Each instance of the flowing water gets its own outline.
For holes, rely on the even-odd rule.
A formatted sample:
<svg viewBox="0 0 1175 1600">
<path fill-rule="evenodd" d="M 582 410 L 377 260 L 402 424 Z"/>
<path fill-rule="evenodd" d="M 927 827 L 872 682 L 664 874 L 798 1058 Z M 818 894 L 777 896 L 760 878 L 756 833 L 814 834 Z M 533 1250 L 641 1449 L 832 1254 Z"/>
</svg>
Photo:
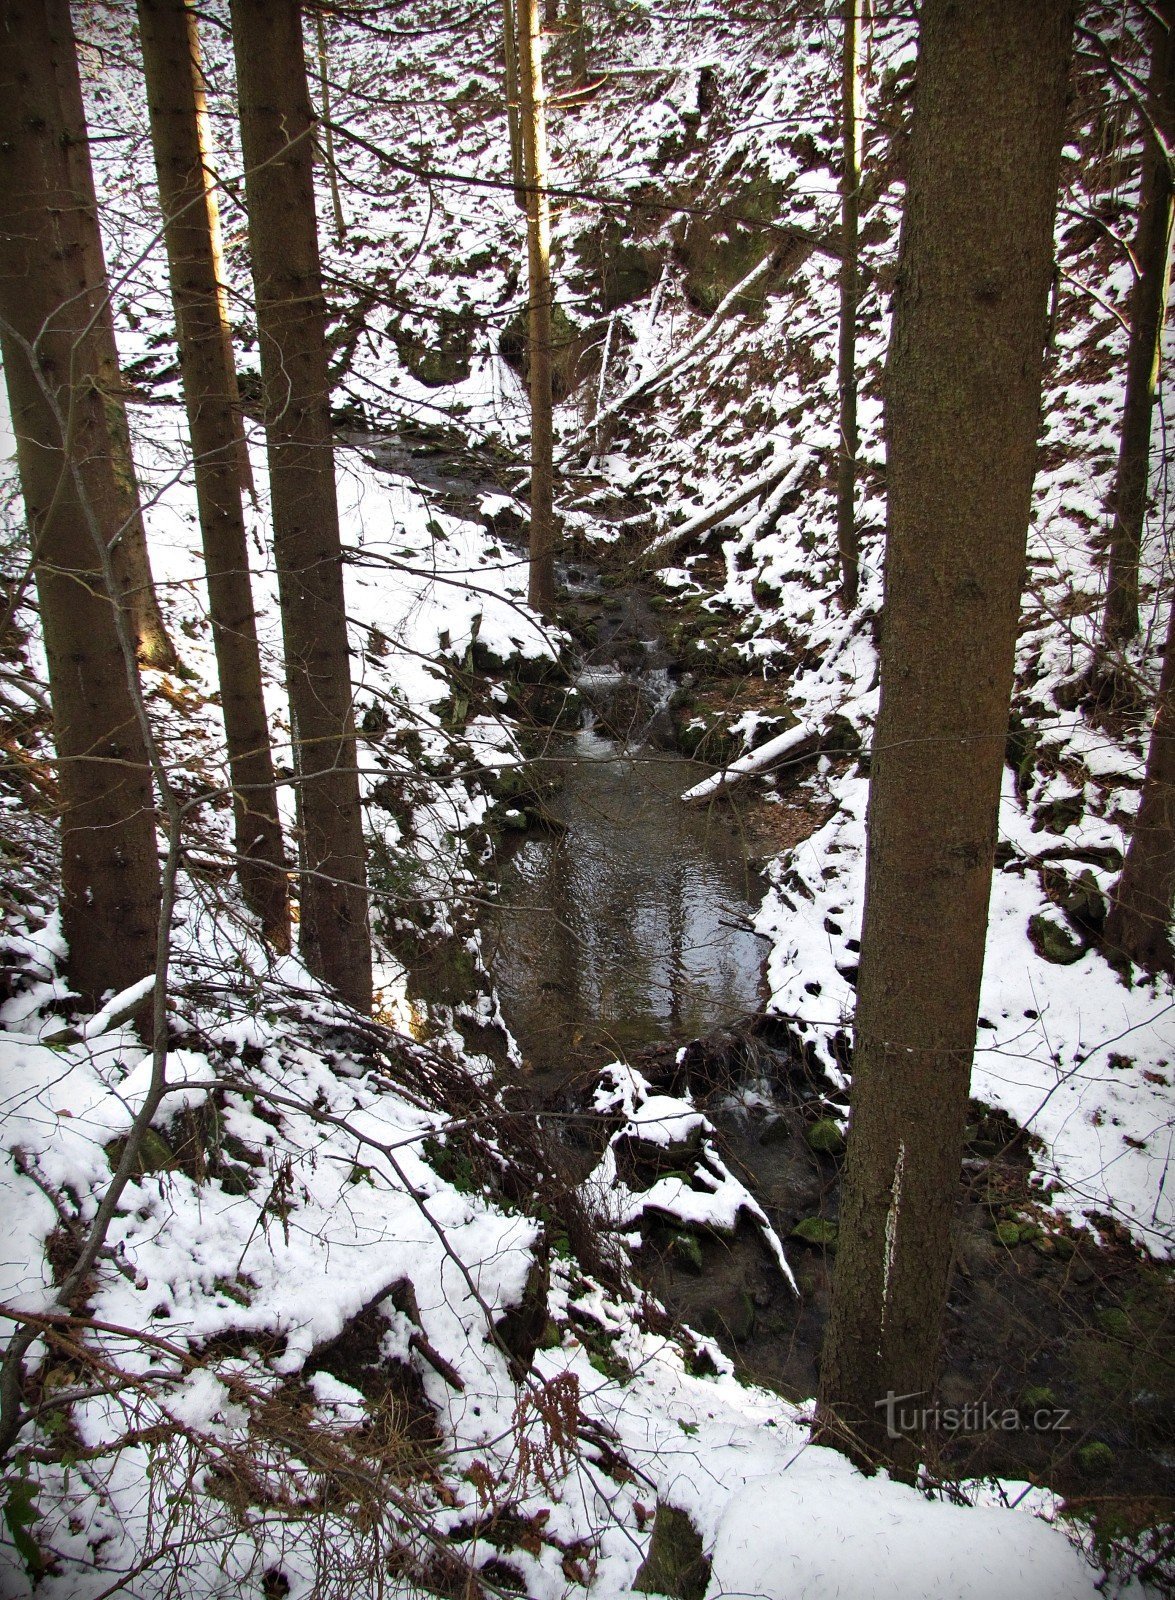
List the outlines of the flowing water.
<svg viewBox="0 0 1175 1600">
<path fill-rule="evenodd" d="M 709 770 L 666 748 L 670 677 L 648 614 L 636 595 L 617 605 L 608 637 L 582 666 L 576 684 L 587 706 L 582 729 L 553 749 L 550 760 L 562 786 L 549 808 L 552 826 L 520 843 L 504 870 L 490 944 L 492 968 L 507 1021 L 536 1073 L 563 1078 L 655 1042 L 685 1042 L 758 1011 L 762 1000 L 761 968 L 767 946 L 749 925 L 762 891 L 729 818 L 681 804 L 680 795 Z"/>
</svg>

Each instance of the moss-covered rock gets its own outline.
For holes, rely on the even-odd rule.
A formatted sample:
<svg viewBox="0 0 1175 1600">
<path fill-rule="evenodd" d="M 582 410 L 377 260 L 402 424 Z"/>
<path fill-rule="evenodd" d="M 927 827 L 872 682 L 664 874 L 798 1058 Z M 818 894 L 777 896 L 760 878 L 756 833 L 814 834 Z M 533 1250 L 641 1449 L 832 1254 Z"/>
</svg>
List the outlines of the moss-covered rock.
<svg viewBox="0 0 1175 1600">
<path fill-rule="evenodd" d="M 595 224 L 578 235 L 572 242 L 571 251 L 590 287 L 595 289 L 601 311 L 607 313 L 641 299 L 651 292 L 661 275 L 663 264 L 662 251 L 652 243 L 644 243 L 634 236 L 633 222 L 614 213 L 604 213 Z"/>
<path fill-rule="evenodd" d="M 806 1141 L 811 1149 L 821 1154 L 837 1157 L 843 1153 L 845 1146 L 845 1138 L 840 1126 L 836 1119 L 824 1116 L 809 1126 L 806 1132 Z"/>
<path fill-rule="evenodd" d="M 668 1254 L 676 1266 L 696 1276 L 701 1276 L 704 1269 L 704 1262 L 700 1243 L 696 1235 L 685 1231 L 673 1233 L 669 1241 Z"/>
<path fill-rule="evenodd" d="M 809 1217 L 801 1220 L 791 1231 L 790 1237 L 810 1246 L 829 1248 L 834 1248 L 838 1240 L 839 1232 L 838 1224 L 830 1219 L 819 1217 Z"/>
<path fill-rule="evenodd" d="M 705 1554 L 702 1539 L 686 1512 L 659 1501 L 657 1505 L 652 1538 L 648 1554 L 635 1575 L 632 1587 L 639 1592 L 661 1594 L 680 1600 L 703 1600 L 710 1578 L 710 1562 Z"/>
<path fill-rule="evenodd" d="M 476 320 L 472 308 L 456 312 L 441 307 L 430 317 L 427 331 L 418 332 L 407 322 L 398 323 L 390 329 L 402 364 L 419 382 L 429 387 L 439 387 L 460 382 L 469 377 Z"/>
<path fill-rule="evenodd" d="M 762 225 L 778 225 L 785 212 L 789 185 L 773 181 L 764 166 L 749 164 L 731 168 L 720 177 L 721 197 L 691 210 L 674 237 L 676 253 L 685 271 L 685 294 L 690 304 L 701 313 L 711 315 L 730 292 L 775 246 L 777 265 L 754 285 L 741 309 L 752 312 L 761 310 L 769 294 L 778 290 L 811 251 L 811 246 L 798 239 L 790 248 Z"/>
<path fill-rule="evenodd" d="M 1068 929 L 1053 918 L 1045 914 L 1037 914 L 1030 917 L 1028 925 L 1029 940 L 1042 959 L 1051 963 L 1065 965 L 1072 964 L 1079 960 L 1085 951 L 1084 943 L 1076 939 Z"/>
<path fill-rule="evenodd" d="M 598 343 L 597 329 L 578 327 L 559 303 L 552 308 L 552 394 L 555 402 L 559 402 L 574 391 L 599 362 L 589 360 L 589 351 L 593 351 Z M 529 378 L 528 312 L 524 306 L 504 326 L 499 341 L 499 352 L 507 365 L 525 381 Z"/>
<path fill-rule="evenodd" d="M 1076 1463 L 1083 1475 L 1092 1478 L 1106 1477 L 1115 1467 L 1115 1456 L 1110 1446 L 1102 1441 L 1093 1441 L 1080 1447 L 1076 1452 Z"/>
</svg>

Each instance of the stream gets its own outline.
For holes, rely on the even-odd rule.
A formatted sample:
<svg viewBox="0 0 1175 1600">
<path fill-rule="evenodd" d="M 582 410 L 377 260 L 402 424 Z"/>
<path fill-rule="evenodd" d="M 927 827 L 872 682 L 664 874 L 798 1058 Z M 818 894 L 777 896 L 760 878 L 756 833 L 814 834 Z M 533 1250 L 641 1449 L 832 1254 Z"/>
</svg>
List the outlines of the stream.
<svg viewBox="0 0 1175 1600">
<path fill-rule="evenodd" d="M 552 1122 L 566 1153 L 566 1180 L 577 1182 L 596 1161 L 605 1132 L 584 1110 L 598 1069 L 622 1057 L 672 1093 L 690 1092 L 718 1130 L 723 1157 L 754 1193 L 785 1244 L 801 1293 L 793 1295 L 754 1228 L 741 1222 L 732 1237 L 700 1231 L 686 1253 L 670 1229 L 649 1228 L 634 1261 L 647 1287 L 678 1319 L 718 1339 L 743 1375 L 798 1400 L 815 1392 L 835 1252 L 799 1242 L 791 1230 L 806 1219 L 836 1220 L 840 1157 L 810 1142 L 814 1120 L 829 1115 L 829 1084 L 782 1020 L 765 1017 L 762 969 L 767 947 L 751 925 L 764 890 L 731 807 L 686 808 L 679 796 L 707 770 L 675 750 L 669 709 L 674 669 L 657 618 L 639 588 L 611 589 L 585 562 L 564 565 L 559 582 L 592 644 L 580 661 L 575 682 L 585 711 L 574 734 L 551 734 L 542 758 L 559 781 L 543 826 L 515 836 L 499 864 L 499 896 L 482 921 L 483 947 L 525 1070 L 502 1085 L 515 1103 Z M 997 1473 L 1081 1491 L 1070 1449 L 1113 1416 L 1114 1489 L 1145 1493 L 1168 1473 L 1174 1424 L 1175 1389 L 1147 1345 L 1121 1347 L 1098 1332 L 1106 1301 L 1126 1300 L 1159 1349 L 1170 1339 L 1171 1311 L 1164 1280 L 1145 1266 L 1064 1238 L 1009 1250 L 996 1234 L 996 1221 L 1034 1203 L 1028 1156 L 1010 1119 L 972 1104 L 976 1125 L 964 1168 L 940 1390 L 948 1404 L 995 1396 L 1012 1406 L 1026 1384 L 1043 1385 L 1070 1409 L 1071 1429 L 1059 1443 L 1032 1431 L 987 1432 L 942 1442 L 942 1468 L 966 1477 Z M 372 457 L 389 471 L 417 478 L 423 489 L 458 514 L 475 515 L 479 493 L 497 488 L 488 463 L 405 439 L 381 442 Z"/>
<path fill-rule="evenodd" d="M 602 599 L 588 578 L 576 572 L 579 603 L 600 611 L 601 641 L 581 664 L 575 683 L 587 708 L 579 732 L 558 742 L 548 759 L 561 787 L 550 806 L 551 827 L 521 842 L 505 865 L 490 944 L 492 969 L 506 1018 L 536 1076 L 565 1083 L 576 1071 L 660 1042 L 681 1043 L 737 1022 L 761 1008 L 761 968 L 768 946 L 750 927 L 763 891 L 734 827 L 715 811 L 682 806 L 679 795 L 708 770 L 669 749 L 669 664 L 639 592 Z"/>
</svg>

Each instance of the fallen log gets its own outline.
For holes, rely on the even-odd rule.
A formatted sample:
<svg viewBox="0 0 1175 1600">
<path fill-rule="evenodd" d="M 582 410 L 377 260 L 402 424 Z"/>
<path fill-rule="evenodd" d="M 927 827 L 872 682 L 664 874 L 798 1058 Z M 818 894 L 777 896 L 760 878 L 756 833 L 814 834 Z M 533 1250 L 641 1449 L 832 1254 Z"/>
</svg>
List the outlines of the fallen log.
<svg viewBox="0 0 1175 1600">
<path fill-rule="evenodd" d="M 601 425 L 624 410 L 631 402 L 677 375 L 683 367 L 703 350 L 719 327 L 739 308 L 740 302 L 761 280 L 774 272 L 785 271 L 790 277 L 814 251 L 836 255 L 838 248 L 803 229 L 788 230 L 784 240 L 759 261 L 725 296 L 700 330 L 662 365 L 633 382 L 595 415 L 589 428 L 576 435 L 561 453 L 558 464 L 562 464 L 590 438 L 598 438 Z"/>
<path fill-rule="evenodd" d="M 788 758 L 795 760 L 804 759 L 818 754 L 826 740 L 821 731 L 801 722 L 687 790 L 681 797 L 684 803 L 697 804 L 717 796 L 748 777 L 763 771 Z"/>
<path fill-rule="evenodd" d="M 658 562 L 660 558 L 686 540 L 700 536 L 722 522 L 745 505 L 777 488 L 785 491 L 797 484 L 810 458 L 805 450 L 797 457 L 785 463 L 776 463 L 770 471 L 742 487 L 717 505 L 699 514 L 685 523 L 658 536 L 642 552 L 640 559 L 645 564 Z"/>
</svg>

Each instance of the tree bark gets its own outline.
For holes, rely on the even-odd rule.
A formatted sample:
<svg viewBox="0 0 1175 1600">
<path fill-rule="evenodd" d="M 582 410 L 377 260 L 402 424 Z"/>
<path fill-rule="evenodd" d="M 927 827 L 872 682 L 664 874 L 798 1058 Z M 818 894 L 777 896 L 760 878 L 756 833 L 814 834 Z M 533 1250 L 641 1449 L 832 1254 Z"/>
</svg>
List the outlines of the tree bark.
<svg viewBox="0 0 1175 1600">
<path fill-rule="evenodd" d="M 73 204 L 82 212 L 81 241 L 87 279 L 96 293 L 95 349 L 118 497 L 120 533 L 111 552 L 125 604 L 134 629 L 140 664 L 159 670 L 174 671 L 179 663 L 160 611 L 152 573 L 131 442 L 124 387 L 116 341 L 113 307 L 101 235 L 75 36 L 72 27 L 69 0 L 48 0 L 46 12 L 64 129 L 64 146 Z"/>
<path fill-rule="evenodd" d="M 1161 360 L 1161 343 L 1168 299 L 1173 189 L 1169 161 L 1145 126 L 1140 212 L 1135 243 L 1136 275 L 1131 294 L 1125 401 L 1113 505 L 1114 511 L 1101 642 L 1103 653 L 1134 638 L 1139 630 L 1139 563 L 1149 487 L 1152 420 Z M 1148 88 L 1148 109 L 1156 127 L 1169 146 L 1175 136 L 1175 0 L 1159 0 Z"/>
<path fill-rule="evenodd" d="M 515 201 L 520 210 L 527 212 L 527 202 L 520 117 L 518 63 L 518 35 L 514 0 L 502 0 L 504 65 L 504 90 L 512 177 Z"/>
<path fill-rule="evenodd" d="M 567 16 L 571 34 L 572 88 L 579 91 L 587 87 L 587 37 L 584 13 L 584 0 L 567 0 Z"/>
<path fill-rule="evenodd" d="M 1175 972 L 1175 961 L 1170 938 L 1170 922 L 1175 892 L 1175 603 L 1170 611 L 1160 685 L 1141 800 L 1120 878 L 1114 890 L 1103 936 L 1103 947 L 1109 957 L 1130 959 L 1148 972 Z"/>
<path fill-rule="evenodd" d="M 360 1010 L 370 1010 L 371 958 L 343 575 L 332 445 L 325 318 L 313 191 L 313 126 L 298 0 L 232 0 L 231 11 L 265 408 L 272 506 L 300 815 L 300 947 L 308 967 Z"/>
<path fill-rule="evenodd" d="M 224 323 L 214 240 L 215 192 L 209 181 L 199 115 L 202 78 L 195 11 L 183 0 L 138 0 L 139 27 L 187 414 L 193 457 L 213 634 L 233 794 L 238 874 L 245 898 L 278 948 L 288 949 L 290 935 L 285 864 L 249 570 L 247 533 L 242 508 L 238 456 L 237 395 L 230 334 Z"/>
<path fill-rule="evenodd" d="M 76 179 L 67 162 L 68 128 L 60 91 L 59 41 L 46 0 L 10 0 L 5 13 L 5 48 L 0 75 L 0 323 L 4 327 L 3 358 L 34 557 L 43 636 L 48 661 L 61 810 L 63 921 L 69 982 L 89 1006 L 154 969 L 160 893 L 153 793 L 148 761 L 130 690 L 134 666 L 121 648 L 115 606 L 102 575 L 101 542 L 111 545 L 121 528 L 123 503 L 111 459 L 97 312 L 107 286 L 92 281 L 85 236 L 94 212 L 76 201 Z"/>
<path fill-rule="evenodd" d="M 864 915 L 853 1060 L 852 1106 L 835 1283 L 821 1376 L 821 1418 L 828 1438 L 853 1452 L 912 1470 L 919 1444 L 886 1437 L 885 1394 L 925 1394 L 932 1386 L 946 1290 L 983 961 L 997 816 L 1036 450 L 1055 211 L 1073 22 L 1073 0 L 924 0 L 893 334 L 885 383 L 889 497 L 879 716 L 873 748 Z"/>
<path fill-rule="evenodd" d="M 858 447 L 856 352 L 856 323 L 858 299 L 858 243 L 862 142 L 861 101 L 861 43 L 865 25 L 864 0 L 845 0 L 842 57 L 842 131 L 840 313 L 838 367 L 840 422 L 837 467 L 837 534 L 840 569 L 840 599 L 846 612 L 856 604 L 859 584 L 859 543 L 855 517 L 856 468 Z"/>
<path fill-rule="evenodd" d="M 209 229 L 216 279 L 218 313 L 225 350 L 224 366 L 229 389 L 241 489 L 256 505 L 257 497 L 239 388 L 234 344 L 229 313 L 229 279 L 224 250 L 213 153 L 214 147 L 207 108 L 205 84 L 197 32 L 193 32 L 196 69 L 193 79 L 199 144 L 203 155 Z"/>
<path fill-rule="evenodd" d="M 341 244 L 346 238 L 346 228 L 335 158 L 329 76 L 328 50 L 324 18 L 320 9 L 315 14 L 317 61 L 322 108 L 323 154 L 330 190 L 336 239 Z"/>
<path fill-rule="evenodd" d="M 529 603 L 545 617 L 553 614 L 555 602 L 553 480 L 552 309 L 549 197 L 546 190 L 547 165 L 541 31 L 537 0 L 518 0 L 521 113 L 525 177 L 527 193 L 529 380 L 531 407 L 531 494 Z"/>
</svg>

